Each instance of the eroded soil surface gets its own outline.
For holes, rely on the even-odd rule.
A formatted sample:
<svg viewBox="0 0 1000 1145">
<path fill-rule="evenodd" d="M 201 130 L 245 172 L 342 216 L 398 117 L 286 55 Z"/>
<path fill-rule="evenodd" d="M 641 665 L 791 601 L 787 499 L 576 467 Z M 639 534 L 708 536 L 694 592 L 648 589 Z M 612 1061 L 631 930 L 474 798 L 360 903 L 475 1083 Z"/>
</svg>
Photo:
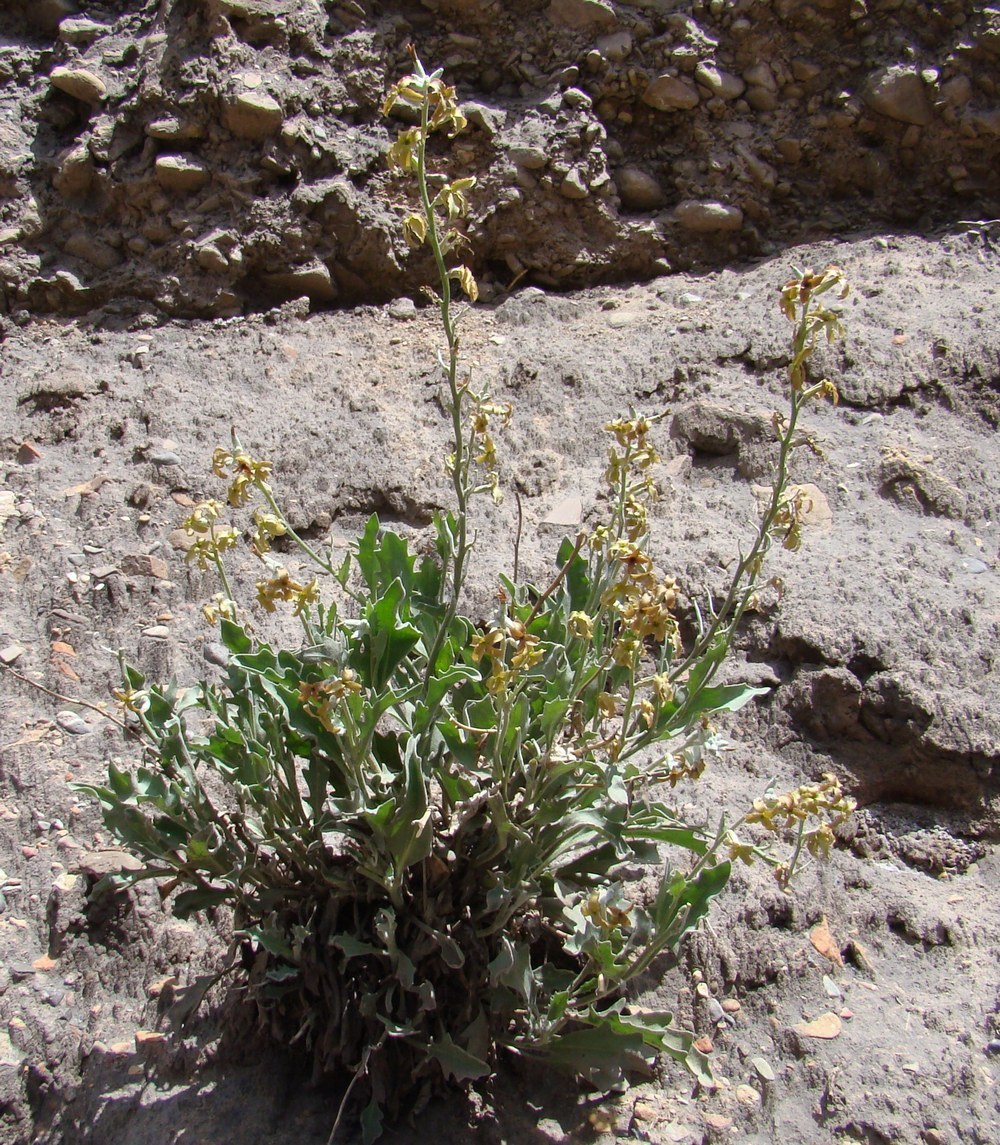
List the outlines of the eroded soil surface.
<svg viewBox="0 0 1000 1145">
<path fill-rule="evenodd" d="M 686 944 L 679 967 L 646 982 L 647 995 L 711 1038 L 719 1089 L 699 1092 L 672 1068 L 605 1103 L 618 1138 L 668 1142 L 994 1142 L 1000 1133 L 992 1042 L 998 1035 L 998 799 L 998 413 L 997 254 L 988 225 L 927 239 L 868 238 L 797 249 L 751 267 L 556 296 L 531 287 L 468 313 L 464 347 L 469 364 L 517 412 L 501 443 L 504 482 L 519 489 L 525 518 L 521 557 L 526 576 L 546 577 L 560 538 L 593 510 L 604 464 L 602 423 L 630 406 L 670 414 L 660 428 L 662 496 L 654 509 L 652 553 L 694 599 L 722 586 L 772 461 L 771 410 L 781 407 L 788 329 L 775 304 L 789 264 L 842 264 L 855 289 L 844 310 L 850 339 L 819 363 L 840 388 L 841 405 L 813 408 L 807 423 L 822 454 L 798 452 L 794 479 L 815 485 L 803 551 L 772 558 L 786 588 L 747 623 L 731 673 L 773 688 L 731 727 L 738 746 L 678 799 L 696 816 L 743 808 L 772 778 L 789 787 L 833 769 L 861 804 L 830 863 L 808 868 L 787 897 L 757 868 L 739 870 L 708 927 Z M 104 703 L 116 681 L 115 647 L 155 677 L 199 678 L 219 656 L 199 608 L 215 587 L 185 560 L 179 524 L 192 500 L 217 491 L 208 458 L 235 423 L 247 445 L 275 462 L 274 483 L 309 536 L 346 546 L 367 513 L 419 537 L 435 507 L 447 504 L 447 427 L 438 399 L 433 313 L 400 305 L 310 315 L 306 304 L 247 318 L 124 328 L 50 319 L 7 330 L 2 346 L 2 660 L 22 676 L 62 695 Z M 304 1064 L 247 1035 L 217 1046 L 212 1021 L 182 1040 L 164 1034 L 160 1014 L 172 988 L 217 965 L 224 943 L 211 926 L 172 921 L 152 889 L 88 907 L 87 886 L 117 861 L 92 805 L 68 786 L 133 753 L 111 720 L 5 673 L 0 778 L 2 905 L 0 916 L 0 1139 L 12 1142 L 325 1142 L 340 1091 L 310 1085 Z M 593 1096 L 512 1064 L 478 1102 L 441 1101 L 388 1140 L 497 1141 L 550 1142 L 594 1139 Z M 484 607 L 512 556 L 515 499 L 483 515 L 471 596 Z M 802 1023 L 837 1014 L 836 1037 L 813 1037 Z M 809 938 L 824 917 L 833 939 L 824 956 Z"/>
</svg>

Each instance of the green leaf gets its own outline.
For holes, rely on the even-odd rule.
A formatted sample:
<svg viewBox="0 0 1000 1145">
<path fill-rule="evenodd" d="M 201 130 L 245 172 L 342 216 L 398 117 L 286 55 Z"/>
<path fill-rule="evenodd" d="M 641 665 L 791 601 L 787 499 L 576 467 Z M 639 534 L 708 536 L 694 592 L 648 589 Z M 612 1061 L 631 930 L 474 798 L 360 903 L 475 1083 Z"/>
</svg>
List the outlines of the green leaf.
<svg viewBox="0 0 1000 1145">
<path fill-rule="evenodd" d="M 442 1037 L 431 1041 L 427 1053 L 429 1058 L 438 1062 L 446 1078 L 459 1082 L 487 1076 L 491 1071 L 487 1063 L 469 1053 L 456 1044 L 446 1032 Z"/>
<path fill-rule="evenodd" d="M 253 646 L 253 642 L 241 625 L 222 617 L 220 621 L 220 632 L 223 643 L 230 653 L 243 655 L 250 652 Z"/>
<path fill-rule="evenodd" d="M 371 944 L 359 940 L 353 936 L 345 933 L 334 936 L 330 939 L 330 944 L 342 951 L 347 959 L 355 957 L 371 955 L 384 955 L 385 951 Z"/>
<path fill-rule="evenodd" d="M 574 557 L 574 543 L 568 539 L 564 539 L 559 549 L 557 559 L 560 568 L 571 561 L 564 580 L 569 599 L 570 611 L 583 611 L 588 602 L 591 587 L 587 562 L 578 552 Z"/>
<path fill-rule="evenodd" d="M 362 1145 L 372 1145 L 382 1135 L 383 1121 L 383 1115 L 382 1108 L 376 1098 L 373 1097 L 363 1111 L 360 1118 L 360 1124 L 362 1132 Z"/>
</svg>

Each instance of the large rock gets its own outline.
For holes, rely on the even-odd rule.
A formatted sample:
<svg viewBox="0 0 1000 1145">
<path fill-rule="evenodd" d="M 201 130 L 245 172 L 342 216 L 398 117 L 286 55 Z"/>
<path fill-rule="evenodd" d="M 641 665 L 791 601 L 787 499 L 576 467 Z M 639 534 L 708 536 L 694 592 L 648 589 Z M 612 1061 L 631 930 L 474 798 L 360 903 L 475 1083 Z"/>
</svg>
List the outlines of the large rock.
<svg viewBox="0 0 1000 1145">
<path fill-rule="evenodd" d="M 741 230 L 743 223 L 743 211 L 738 207 L 708 200 L 685 200 L 677 205 L 674 214 L 677 223 L 685 229 L 696 233 L 735 232 Z"/>
<path fill-rule="evenodd" d="M 663 111 L 688 110 L 695 108 L 701 102 L 696 88 L 692 83 L 674 76 L 661 75 L 649 84 L 642 95 L 643 102 L 657 110 Z"/>
<path fill-rule="evenodd" d="M 933 121 L 933 113 L 924 84 L 917 69 L 895 66 L 880 70 L 871 77 L 864 93 L 864 99 L 872 110 L 898 121 L 924 127 Z"/>
</svg>

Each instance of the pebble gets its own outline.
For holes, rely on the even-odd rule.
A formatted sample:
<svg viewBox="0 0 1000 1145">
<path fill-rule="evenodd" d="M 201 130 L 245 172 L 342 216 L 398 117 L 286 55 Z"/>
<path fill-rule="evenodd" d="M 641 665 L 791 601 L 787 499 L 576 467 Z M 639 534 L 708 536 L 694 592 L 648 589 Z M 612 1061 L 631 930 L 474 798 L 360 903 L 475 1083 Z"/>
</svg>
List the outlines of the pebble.
<svg viewBox="0 0 1000 1145">
<path fill-rule="evenodd" d="M 994 1038 L 989 1041 L 984 1048 L 986 1053 L 991 1055 L 996 1054 L 1000 1054 L 1000 1038 Z"/>
<path fill-rule="evenodd" d="M 56 714 L 56 723 L 65 731 L 74 735 L 84 735 L 89 733 L 92 729 L 81 716 L 74 712 L 69 710 L 62 710 Z"/>
<path fill-rule="evenodd" d="M 769 1062 L 762 1057 L 757 1056 L 751 1059 L 751 1064 L 757 1073 L 764 1081 L 771 1082 L 775 1081 L 775 1074 L 773 1069 Z"/>
<path fill-rule="evenodd" d="M 10 665 L 16 662 L 24 653 L 26 649 L 16 644 L 12 644 L 0 649 L 0 662 Z"/>
<path fill-rule="evenodd" d="M 751 1108 L 760 1105 L 762 1100 L 761 1095 L 756 1089 L 749 1085 L 745 1084 L 739 1084 L 735 1090 L 735 1095 L 738 1102 L 743 1105 Z"/>
<path fill-rule="evenodd" d="M 150 463 L 157 466 L 172 466 L 181 464 L 181 458 L 175 451 L 161 448 L 154 448 L 146 455 Z"/>
<path fill-rule="evenodd" d="M 168 627 L 163 625 L 153 625 L 142 630 L 142 635 L 155 639 L 167 639 L 170 635 L 170 631 Z"/>
<path fill-rule="evenodd" d="M 969 557 L 961 559 L 960 566 L 964 571 L 975 574 L 980 574 L 988 571 L 989 566 L 979 558 Z"/>
<path fill-rule="evenodd" d="M 107 86 L 99 77 L 89 70 L 58 65 L 50 74 L 50 81 L 53 87 L 83 102 L 93 104 L 101 102 L 107 96 Z"/>
</svg>

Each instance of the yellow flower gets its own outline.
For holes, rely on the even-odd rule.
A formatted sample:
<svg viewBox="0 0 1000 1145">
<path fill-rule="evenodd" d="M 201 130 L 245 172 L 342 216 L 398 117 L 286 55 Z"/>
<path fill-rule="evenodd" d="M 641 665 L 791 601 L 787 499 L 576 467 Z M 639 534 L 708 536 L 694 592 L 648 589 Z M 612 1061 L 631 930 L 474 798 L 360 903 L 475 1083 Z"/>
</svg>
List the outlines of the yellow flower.
<svg viewBox="0 0 1000 1145">
<path fill-rule="evenodd" d="M 492 628 L 484 633 L 476 633 L 472 639 L 472 658 L 477 664 L 485 657 L 494 662 L 502 657 L 506 642 L 506 635 L 499 628 Z"/>
<path fill-rule="evenodd" d="M 567 626 L 569 633 L 573 636 L 589 642 L 593 638 L 594 630 L 594 619 L 586 613 L 581 611 L 575 611 L 570 614 Z"/>
<path fill-rule="evenodd" d="M 203 501 L 196 505 L 190 514 L 181 525 L 184 531 L 193 535 L 199 535 L 207 533 L 211 530 L 213 522 L 219 518 L 224 506 L 218 501 L 213 499 Z"/>
<path fill-rule="evenodd" d="M 318 581 L 314 578 L 305 585 L 294 580 L 286 568 L 279 568 L 272 577 L 257 581 L 257 600 L 267 612 L 275 612 L 275 601 L 295 601 L 295 615 L 300 615 L 309 605 L 319 601 Z"/>
<path fill-rule="evenodd" d="M 270 550 L 272 540 L 276 537 L 286 535 L 287 527 L 281 519 L 273 514 L 257 509 L 254 514 L 256 529 L 251 541 L 252 550 L 256 555 L 261 556 Z"/>
</svg>

